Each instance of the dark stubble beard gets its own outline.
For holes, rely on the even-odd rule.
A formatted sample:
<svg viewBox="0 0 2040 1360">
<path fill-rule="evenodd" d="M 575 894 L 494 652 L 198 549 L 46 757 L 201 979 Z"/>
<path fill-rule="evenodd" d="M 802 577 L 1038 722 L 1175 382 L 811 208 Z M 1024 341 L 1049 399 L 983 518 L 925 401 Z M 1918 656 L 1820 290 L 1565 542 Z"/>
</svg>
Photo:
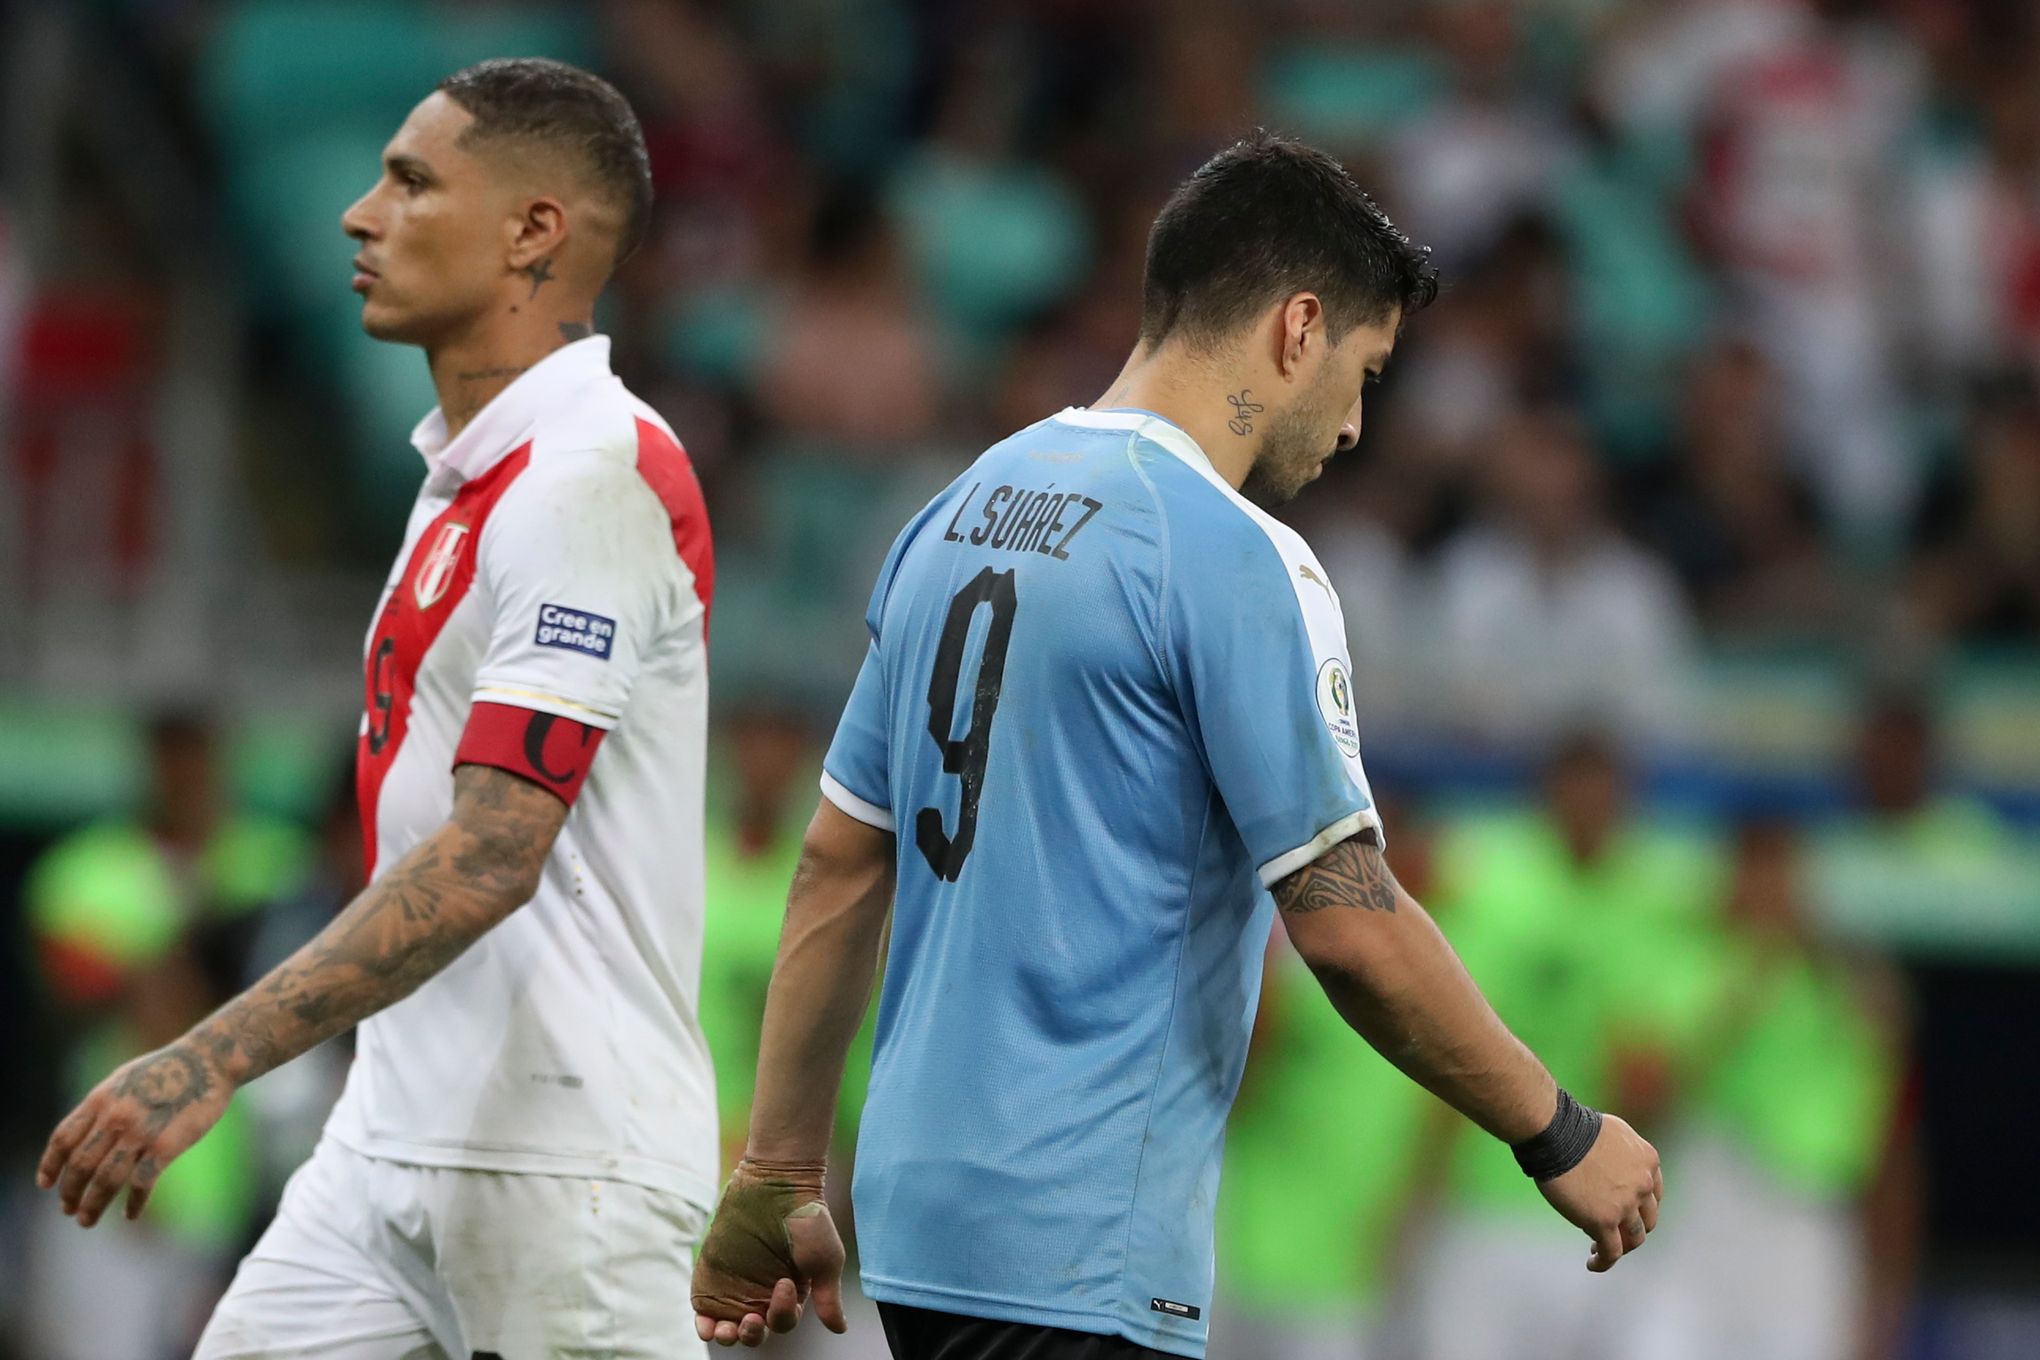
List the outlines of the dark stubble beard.
<svg viewBox="0 0 2040 1360">
<path fill-rule="evenodd" d="M 1271 508 L 1288 503 L 1313 479 L 1332 450 L 1320 432 L 1324 421 L 1323 413 L 1316 409 L 1315 391 L 1269 421 L 1262 447 L 1241 489 L 1241 494 L 1260 507 Z"/>
</svg>

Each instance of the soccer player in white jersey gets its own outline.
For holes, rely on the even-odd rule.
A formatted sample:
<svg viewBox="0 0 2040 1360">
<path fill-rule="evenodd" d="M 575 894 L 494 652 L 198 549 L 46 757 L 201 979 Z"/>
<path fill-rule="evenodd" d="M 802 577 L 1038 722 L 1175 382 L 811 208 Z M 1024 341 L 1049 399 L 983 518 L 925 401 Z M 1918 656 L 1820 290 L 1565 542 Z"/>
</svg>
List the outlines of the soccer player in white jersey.
<svg viewBox="0 0 2040 1360">
<path fill-rule="evenodd" d="M 820 1192 L 837 1085 L 885 937 L 889 952 L 854 1182 L 862 1275 L 897 1360 L 1125 1360 L 1204 1355 L 1213 1284 L 1213 1217 L 1224 1123 L 1244 1066 L 1268 933 L 1275 914 L 1343 1017 L 1405 1071 L 1505 1143 L 1556 1210 L 1592 1236 L 1591 1267 L 1607 1270 L 1656 1224 L 1662 1185 L 1655 1151 L 1619 1119 L 1580 1107 L 1497 1018 L 1421 907 L 1396 885 L 1362 762 L 1343 617 L 1321 567 L 1299 535 L 1254 503 L 1289 499 L 1359 437 L 1361 391 L 1436 287 L 1427 262 L 1329 155 L 1266 135 L 1224 150 L 1175 191 L 1150 234 L 1139 346 L 1098 406 L 1053 415 L 991 447 L 899 534 L 866 612 L 872 644 L 823 767 L 822 794 L 793 884 L 765 1017 L 747 1152 L 728 1183 L 694 1274 L 698 1334 L 729 1345 L 795 1325 L 806 1295 L 825 1325 L 843 1325 L 836 1280 L 843 1259 Z M 1322 1157 L 1366 1158 L 1366 1147 L 1299 1148 L 1297 1176 Z"/>
<path fill-rule="evenodd" d="M 425 479 L 368 640 L 358 779 L 372 883 L 327 928 L 272 973 L 174 1042 L 115 1071 L 55 1130 L 38 1178 L 87 1227 L 127 1188 L 127 1215 L 139 1214 L 161 1169 L 210 1127 L 236 1087 L 360 1022 L 358 1057 L 324 1136 L 212 1317 L 199 1356 L 386 1360 L 672 1356 L 692 1341 L 686 1282 L 718 1168 L 711 1066 L 695 1017 L 702 921 L 702 818 L 711 550 L 701 494 L 668 426 L 613 376 L 592 308 L 609 275 L 644 231 L 652 193 L 643 136 L 626 101 L 601 79 L 552 61 L 488 61 L 451 76 L 413 111 L 385 150 L 380 180 L 344 214 L 368 334 L 424 348 L 440 401 L 416 432 Z"/>
</svg>

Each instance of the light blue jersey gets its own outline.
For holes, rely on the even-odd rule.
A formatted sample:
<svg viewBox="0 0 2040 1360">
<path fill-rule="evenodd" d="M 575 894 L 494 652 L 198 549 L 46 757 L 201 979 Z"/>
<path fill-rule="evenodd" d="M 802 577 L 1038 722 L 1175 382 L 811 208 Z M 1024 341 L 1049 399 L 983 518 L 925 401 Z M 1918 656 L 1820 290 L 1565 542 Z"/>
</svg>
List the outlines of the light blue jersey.
<svg viewBox="0 0 2040 1360">
<path fill-rule="evenodd" d="M 1146 412 L 1069 410 L 995 445 L 905 528 L 887 558 L 867 616 L 873 643 L 825 762 L 824 794 L 851 816 L 898 833 L 898 879 L 890 952 L 853 1188 L 865 1288 L 876 1299 L 967 1315 L 1120 1335 L 1166 1352 L 1202 1356 L 1213 1281 L 1213 1222 L 1224 1126 L 1244 1065 L 1273 907 L 1266 887 L 1350 835 L 1380 828 L 1359 758 L 1343 620 L 1322 569 L 1299 536 L 1234 493 L 1183 430 Z"/>
</svg>

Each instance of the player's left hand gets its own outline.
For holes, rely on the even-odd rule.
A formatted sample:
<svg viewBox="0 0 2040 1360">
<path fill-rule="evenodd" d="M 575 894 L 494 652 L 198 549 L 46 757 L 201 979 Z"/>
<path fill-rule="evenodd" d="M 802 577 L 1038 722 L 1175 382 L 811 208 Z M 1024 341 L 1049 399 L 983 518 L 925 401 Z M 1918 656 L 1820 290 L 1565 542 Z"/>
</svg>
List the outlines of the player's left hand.
<svg viewBox="0 0 2040 1360">
<path fill-rule="evenodd" d="M 732 1172 L 695 1265 L 691 1290 L 700 1340 L 757 1347 L 769 1333 L 792 1331 L 810 1297 L 822 1323 L 837 1334 L 848 1330 L 839 1291 L 846 1254 L 822 1196 L 824 1168 L 745 1161 Z"/>
<path fill-rule="evenodd" d="M 96 1224 L 109 1204 L 127 1187 L 126 1218 L 137 1219 L 163 1169 L 207 1132 L 222 1115 L 235 1086 L 198 1053 L 179 1042 L 129 1062 L 104 1080 L 53 1132 L 37 1169 L 39 1188 L 57 1188 L 63 1212 L 88 1228 Z"/>
</svg>

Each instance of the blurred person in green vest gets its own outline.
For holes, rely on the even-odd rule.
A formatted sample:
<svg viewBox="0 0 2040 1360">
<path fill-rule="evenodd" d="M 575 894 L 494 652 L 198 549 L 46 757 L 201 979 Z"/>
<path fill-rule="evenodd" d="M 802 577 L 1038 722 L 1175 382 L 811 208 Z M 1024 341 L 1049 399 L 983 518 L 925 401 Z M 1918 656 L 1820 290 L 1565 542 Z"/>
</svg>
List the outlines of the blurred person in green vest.
<svg viewBox="0 0 2040 1360">
<path fill-rule="evenodd" d="M 355 756 L 352 742 L 336 754 L 310 839 L 311 855 L 305 872 L 259 914 L 243 966 L 231 992 L 253 984 L 323 928 L 367 886 Z M 272 1215 L 290 1175 L 312 1155 L 331 1109 L 344 1087 L 353 1053 L 353 1035 L 348 1032 L 325 1042 L 241 1090 L 254 1122 L 261 1171 L 259 1219 Z"/>
<path fill-rule="evenodd" d="M 1949 790 L 1943 775 L 1934 711 L 1920 695 L 1892 691 L 1874 697 L 1865 708 L 1854 741 L 1851 813 L 1824 826 L 1813 844 L 1810 886 L 1817 912 L 1832 928 L 1932 950 L 1986 946 L 2007 932 L 2027 933 L 2032 929 L 2036 902 L 2034 854 L 2004 818 L 1984 801 Z"/>
<path fill-rule="evenodd" d="M 1719 853 L 1705 837 L 1634 816 L 1624 757 L 1610 739 L 1580 732 L 1559 742 L 1544 771 L 1541 802 L 1528 808 L 1471 815 L 1446 829 L 1436 854 L 1438 921 L 1498 1014 L 1581 1101 L 1622 1114 L 1644 1132 L 1665 1120 L 1675 1072 L 1703 1027 L 1705 938 L 1723 872 Z M 1446 1360 L 1565 1360 L 1620 1355 L 1660 1267 L 1646 1250 L 1627 1280 L 1581 1272 L 1506 1149 L 1459 1135 L 1460 1124 L 1439 1111 L 1418 1140 L 1423 1154 L 1408 1222 L 1423 1221 L 1425 1199 L 1441 1201 L 1399 1284 L 1418 1353 Z"/>
<path fill-rule="evenodd" d="M 790 885 L 799 856 L 804 828 L 797 815 L 820 773 L 821 751 L 813 724 L 795 705 L 768 697 L 749 697 L 723 719 L 720 757 L 712 784 L 705 839 L 706 894 L 699 1020 L 715 1066 L 717 1114 L 725 1171 L 741 1157 L 748 1129 L 764 1011 Z M 852 1317 L 852 1335 L 838 1338 L 813 1329 L 774 1341 L 774 1350 L 856 1360 L 857 1347 L 877 1341 L 879 1357 L 885 1354 L 876 1315 L 856 1294 L 853 1274 L 845 1273 L 845 1305 Z M 870 1064 L 875 1015 L 874 1004 L 849 1053 L 837 1115 L 836 1165 L 850 1167 Z M 831 1211 L 854 1251 L 854 1225 L 846 1193 Z M 848 1189 L 848 1173 L 832 1179 L 831 1190 Z M 862 1309 L 869 1326 L 856 1327 Z"/>
<path fill-rule="evenodd" d="M 156 714 L 146 726 L 147 786 L 137 815 L 96 821 L 55 844 L 29 871 L 23 897 L 47 1001 L 70 1040 L 60 1059 L 62 1084 L 73 1100 L 83 1096 L 103 1073 L 174 1038 L 236 989 L 264 906 L 293 888 L 310 861 L 307 839 L 293 826 L 233 809 L 224 786 L 217 732 L 207 715 L 174 709 Z M 43 1360 L 146 1360 L 187 1351 L 249 1230 L 259 1191 L 255 1141 L 247 1106 L 237 1099 L 212 1132 L 162 1175 L 147 1222 L 116 1220 L 88 1235 L 56 1213 L 38 1213 L 32 1221 L 27 1321 L 32 1353 Z"/>
<path fill-rule="evenodd" d="M 1692 1091 L 1691 1130 L 1681 1145 L 1681 1229 L 1662 1259 L 1680 1288 L 1655 1315 L 1662 1332 L 1652 1360 L 1889 1360 L 1901 1354 L 1918 1240 L 1919 1184 L 1912 1122 L 1900 1099 L 1907 1049 L 1903 990 L 1893 971 L 1872 956 L 1846 954 L 1819 933 L 1808 912 L 1799 835 L 1790 825 L 1769 822 L 1747 825 L 1738 835 L 1703 1054 L 1685 1081 Z"/>
<path fill-rule="evenodd" d="M 1246 1069 L 1229 1119 L 1217 1219 L 1217 1275 L 1224 1306 L 1215 1308 L 1209 1360 L 1278 1356 L 1286 1360 L 1364 1360 L 1386 1353 L 1376 1332 L 1409 1176 L 1434 1100 L 1381 1057 L 1322 998 L 1320 984 L 1287 939 L 1279 912 L 1271 938 Z M 1396 876 L 1421 901 L 1432 895 L 1429 836 L 1421 820 L 1383 806 L 1383 816 L 1401 829 L 1391 855 Z M 1299 1148 L 1339 1149 L 1333 1156 L 1312 1159 L 1309 1175 L 1298 1175 Z"/>
</svg>

